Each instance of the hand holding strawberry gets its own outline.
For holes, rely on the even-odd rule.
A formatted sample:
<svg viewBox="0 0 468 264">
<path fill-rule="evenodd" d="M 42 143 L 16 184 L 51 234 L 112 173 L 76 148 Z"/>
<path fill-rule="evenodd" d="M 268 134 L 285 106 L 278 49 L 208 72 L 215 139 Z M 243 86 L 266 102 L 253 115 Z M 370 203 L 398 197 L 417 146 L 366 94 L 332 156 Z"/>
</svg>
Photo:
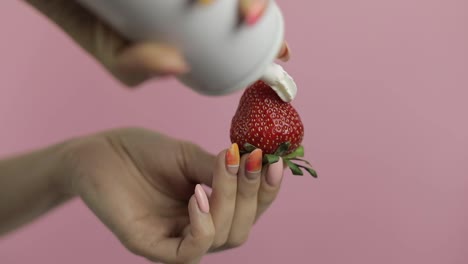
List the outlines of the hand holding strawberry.
<svg viewBox="0 0 468 264">
<path fill-rule="evenodd" d="M 310 167 L 310 163 L 302 158 L 304 155 L 304 149 L 301 144 L 304 136 L 304 127 L 299 115 L 292 105 L 281 100 L 274 90 L 261 80 L 246 89 L 240 100 L 238 108 L 232 120 L 230 134 L 231 142 L 239 144 L 241 153 L 251 152 L 257 148 L 262 149 L 264 154 L 264 163 L 272 164 L 278 162 L 281 157 L 291 170 L 294 175 L 303 175 L 303 168 L 314 177 L 318 177 L 316 171 Z"/>
</svg>

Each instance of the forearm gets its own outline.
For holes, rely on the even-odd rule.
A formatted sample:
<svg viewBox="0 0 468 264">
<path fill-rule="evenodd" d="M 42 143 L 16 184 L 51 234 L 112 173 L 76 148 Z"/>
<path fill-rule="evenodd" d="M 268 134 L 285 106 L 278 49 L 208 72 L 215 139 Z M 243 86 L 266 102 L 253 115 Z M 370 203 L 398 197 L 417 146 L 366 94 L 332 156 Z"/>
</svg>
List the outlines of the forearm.
<svg viewBox="0 0 468 264">
<path fill-rule="evenodd" d="M 70 198 L 71 197 L 63 192 L 63 187 L 65 183 L 66 171 L 64 164 L 64 153 L 62 145 L 55 145 L 48 148 L 21 155 L 0 161 L 0 236 L 40 216 L 51 209 Z"/>
</svg>

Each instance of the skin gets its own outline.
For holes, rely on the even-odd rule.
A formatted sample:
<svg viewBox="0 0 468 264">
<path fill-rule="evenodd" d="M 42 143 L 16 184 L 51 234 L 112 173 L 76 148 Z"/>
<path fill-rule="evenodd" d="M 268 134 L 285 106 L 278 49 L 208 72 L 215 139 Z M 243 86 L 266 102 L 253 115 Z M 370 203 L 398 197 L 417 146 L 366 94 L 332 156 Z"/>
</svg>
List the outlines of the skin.
<svg viewBox="0 0 468 264">
<path fill-rule="evenodd" d="M 137 128 L 123 128 L 72 139 L 41 149 L 0 160 L 0 235 L 4 235 L 31 222 L 52 209 L 72 199 L 80 198 L 132 253 L 156 262 L 198 264 L 205 254 L 241 246 L 247 240 L 252 226 L 274 201 L 280 189 L 284 166 L 282 162 L 264 167 L 257 173 L 246 172 L 248 156 L 241 157 L 239 167 L 227 169 L 224 150 L 214 155 L 191 143 L 148 130 Z M 26 1 L 56 24 L 100 63 L 114 76 L 130 87 L 136 86 L 152 78 L 178 74 L 188 70 L 183 59 L 177 50 L 161 43 L 130 43 L 106 26 L 98 19 L 72 1 L 66 0 L 30 0 Z M 240 0 L 240 10 L 248 24 L 254 24 L 266 6 L 267 0 Z M 195 194 L 195 186 L 199 183 L 212 187 L 212 192 L 205 207 L 201 206 Z M 287 61 L 290 55 L 286 42 L 278 58 Z"/>
<path fill-rule="evenodd" d="M 129 87 L 136 87 L 150 79 L 182 74 L 190 70 L 180 52 L 176 49 L 163 43 L 131 43 L 107 26 L 103 22 L 74 1 L 64 0 L 27 0 L 31 5 L 42 13 L 57 25 L 109 71 L 115 77 Z M 268 4 L 268 0 L 240 0 L 239 6 L 240 12 L 249 25 L 254 24 L 261 16 Z M 288 61 L 290 57 L 290 50 L 288 44 L 284 42 L 283 47 L 277 57 L 284 61 Z M 209 4 L 216 0 L 202 0 L 199 4 Z"/>
<path fill-rule="evenodd" d="M 189 142 L 179 140 L 151 131 L 138 128 L 127 128 L 114 130 L 66 141 L 47 148 L 15 156 L 0 162 L 0 234 L 5 234 L 31 221 L 68 200 L 79 197 L 131 252 L 156 262 L 173 263 L 198 263 L 206 253 L 238 247 L 247 240 L 252 226 L 272 203 L 279 192 L 284 169 L 283 162 L 276 164 L 276 168 L 264 167 L 260 172 L 250 173 L 246 171 L 246 155 L 241 157 L 239 167 L 233 171 L 227 169 L 224 149 L 216 156 Z M 197 204 L 194 194 L 195 183 L 203 183 L 212 188 L 209 204 L 210 208 L 208 213 L 203 212 Z M 268 173 L 280 181 L 272 185 L 267 179 Z"/>
</svg>

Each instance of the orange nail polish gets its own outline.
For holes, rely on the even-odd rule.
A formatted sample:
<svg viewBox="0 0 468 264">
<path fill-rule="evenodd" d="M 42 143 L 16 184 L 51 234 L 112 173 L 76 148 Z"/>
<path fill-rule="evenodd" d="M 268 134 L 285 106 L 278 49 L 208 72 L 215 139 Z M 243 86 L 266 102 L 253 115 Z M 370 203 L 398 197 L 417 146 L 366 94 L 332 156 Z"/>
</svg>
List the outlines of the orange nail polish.
<svg viewBox="0 0 468 264">
<path fill-rule="evenodd" d="M 225 157 L 227 170 L 232 174 L 237 174 L 240 162 L 240 157 L 239 148 L 237 144 L 238 143 L 233 143 L 226 153 L 226 155 Z"/>
<path fill-rule="evenodd" d="M 210 4 L 215 0 L 199 0 L 199 3 L 206 5 Z"/>
<path fill-rule="evenodd" d="M 246 167 L 247 175 L 249 175 L 255 177 L 259 174 L 262 169 L 262 163 L 263 153 L 261 149 L 255 149 L 254 151 L 250 153 L 247 159 L 246 163 Z"/>
</svg>

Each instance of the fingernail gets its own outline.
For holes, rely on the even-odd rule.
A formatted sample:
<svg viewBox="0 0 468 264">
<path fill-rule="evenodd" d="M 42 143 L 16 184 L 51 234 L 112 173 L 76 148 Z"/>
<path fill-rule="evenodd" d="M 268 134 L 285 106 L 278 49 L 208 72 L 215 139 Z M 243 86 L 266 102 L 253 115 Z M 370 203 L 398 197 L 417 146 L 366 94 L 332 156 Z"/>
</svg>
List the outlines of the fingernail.
<svg viewBox="0 0 468 264">
<path fill-rule="evenodd" d="M 254 25 L 260 18 L 263 14 L 267 6 L 267 1 L 265 0 L 254 0 L 256 1 L 251 1 L 251 2 L 246 12 L 245 16 L 245 20 L 248 25 Z"/>
<path fill-rule="evenodd" d="M 285 43 L 282 48 L 278 57 L 281 60 L 285 62 L 289 61 L 291 56 L 291 54 L 290 49 L 288 43 Z"/>
<path fill-rule="evenodd" d="M 202 4 L 207 5 L 211 4 L 211 3 L 215 1 L 213 0 L 198 0 L 198 2 Z"/>
<path fill-rule="evenodd" d="M 206 193 L 203 188 L 200 184 L 197 184 L 195 190 L 195 196 L 198 206 L 201 211 L 205 213 L 209 213 L 210 208 L 208 199 Z"/>
<path fill-rule="evenodd" d="M 190 69 L 188 65 L 183 58 L 180 58 L 175 56 L 173 57 L 167 58 L 164 65 L 164 69 L 162 74 L 169 75 L 177 75 L 187 73 Z"/>
<path fill-rule="evenodd" d="M 248 178 L 253 179 L 257 178 L 259 176 L 262 169 L 262 150 L 260 149 L 255 149 L 254 151 L 250 153 L 247 159 L 246 164 L 246 174 Z"/>
<path fill-rule="evenodd" d="M 238 145 L 237 143 L 233 143 L 229 149 L 226 153 L 225 159 L 226 161 L 226 165 L 227 169 L 231 174 L 236 175 L 238 171 L 240 162 L 240 157 Z"/>
<path fill-rule="evenodd" d="M 280 157 L 280 160 L 277 162 L 269 165 L 268 170 L 266 176 L 266 180 L 268 184 L 274 187 L 278 186 L 281 182 L 283 175 L 283 171 L 284 166 L 283 165 L 283 161 Z"/>
<path fill-rule="evenodd" d="M 203 185 L 202 186 L 202 187 L 204 191 L 205 192 L 207 197 L 208 197 L 208 201 L 209 200 L 212 192 L 212 190 L 209 186 Z"/>
</svg>

